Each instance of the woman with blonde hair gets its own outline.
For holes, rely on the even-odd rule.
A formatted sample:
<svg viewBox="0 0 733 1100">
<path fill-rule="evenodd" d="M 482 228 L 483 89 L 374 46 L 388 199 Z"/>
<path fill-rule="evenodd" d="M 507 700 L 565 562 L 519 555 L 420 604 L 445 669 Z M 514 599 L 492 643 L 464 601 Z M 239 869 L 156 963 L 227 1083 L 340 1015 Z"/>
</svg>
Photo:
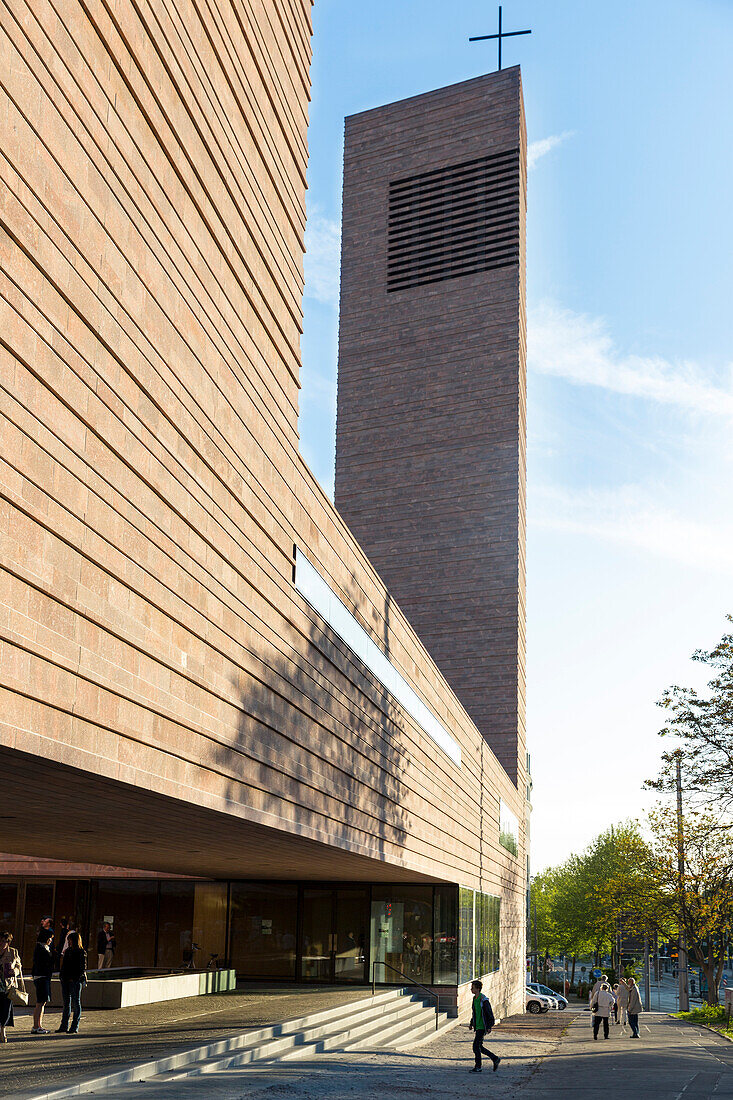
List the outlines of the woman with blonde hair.
<svg viewBox="0 0 733 1100">
<path fill-rule="evenodd" d="M 6 1027 L 14 1026 L 12 991 L 24 988 L 21 962 L 17 951 L 12 947 L 13 935 L 9 932 L 2 932 L 0 936 L 0 1043 L 7 1043 Z"/>
<path fill-rule="evenodd" d="M 63 953 L 59 975 L 62 989 L 63 1005 L 62 1018 L 58 1032 L 78 1033 L 81 1016 L 81 991 L 87 980 L 87 954 L 83 947 L 79 931 L 73 930 L 67 934 L 67 945 Z M 71 1026 L 68 1025 L 71 1013 Z"/>
</svg>

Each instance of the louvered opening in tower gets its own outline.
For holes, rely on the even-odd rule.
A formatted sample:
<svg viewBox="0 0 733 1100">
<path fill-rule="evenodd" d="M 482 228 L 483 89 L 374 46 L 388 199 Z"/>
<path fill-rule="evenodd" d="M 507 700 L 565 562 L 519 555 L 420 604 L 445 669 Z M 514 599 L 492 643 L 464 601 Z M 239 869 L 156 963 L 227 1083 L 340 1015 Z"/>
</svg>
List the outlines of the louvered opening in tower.
<svg viewBox="0 0 733 1100">
<path fill-rule="evenodd" d="M 454 165 L 390 183 L 387 282 L 388 291 L 393 291 L 514 264 L 519 261 L 519 149 Z"/>
</svg>

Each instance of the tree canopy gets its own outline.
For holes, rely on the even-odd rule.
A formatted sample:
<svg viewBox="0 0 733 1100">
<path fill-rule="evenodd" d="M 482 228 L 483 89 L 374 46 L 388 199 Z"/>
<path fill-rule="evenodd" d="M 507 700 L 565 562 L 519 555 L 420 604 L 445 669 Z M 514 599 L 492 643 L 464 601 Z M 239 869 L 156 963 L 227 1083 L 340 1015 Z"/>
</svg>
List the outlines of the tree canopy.
<svg viewBox="0 0 733 1100">
<path fill-rule="evenodd" d="M 678 743 L 675 749 L 663 754 L 660 774 L 656 779 L 647 781 L 647 788 L 669 793 L 675 789 L 677 759 L 681 757 L 685 783 L 685 796 L 699 804 L 716 805 L 719 821 L 733 809 L 733 633 L 725 633 L 713 650 L 697 650 L 693 655 L 693 660 L 707 666 L 714 674 L 708 683 L 708 691 L 702 694 L 691 688 L 671 685 L 658 703 L 667 713 L 667 722 L 659 732 L 662 737 L 674 737 Z M 726 620 L 733 623 L 733 616 L 728 615 Z"/>
</svg>

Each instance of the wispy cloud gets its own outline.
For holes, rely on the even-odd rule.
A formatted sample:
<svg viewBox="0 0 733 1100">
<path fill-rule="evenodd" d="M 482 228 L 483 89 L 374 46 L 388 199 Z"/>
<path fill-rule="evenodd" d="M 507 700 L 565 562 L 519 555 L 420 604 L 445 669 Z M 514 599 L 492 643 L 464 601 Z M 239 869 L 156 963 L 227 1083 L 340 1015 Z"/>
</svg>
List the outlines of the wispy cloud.
<svg viewBox="0 0 733 1100">
<path fill-rule="evenodd" d="M 549 136 L 529 143 L 527 153 L 527 165 L 529 170 L 533 169 L 539 160 L 553 149 L 562 144 L 574 135 L 574 131 L 566 131 L 559 134 Z"/>
<path fill-rule="evenodd" d="M 595 537 L 681 563 L 688 567 L 733 575 L 733 516 L 702 519 L 676 511 L 659 503 L 659 494 L 640 486 L 623 486 L 615 489 L 578 491 L 546 486 L 535 490 L 530 499 L 530 525 L 535 528 Z"/>
<path fill-rule="evenodd" d="M 664 358 L 625 355 L 615 346 L 603 320 L 572 312 L 549 303 L 544 303 L 531 310 L 528 322 L 528 356 L 530 369 L 546 375 L 551 375 L 582 385 L 596 386 L 615 392 L 682 407 L 690 411 L 733 417 L 733 368 L 729 367 L 727 380 L 714 379 L 697 364 L 686 361 L 672 362 Z"/>
<path fill-rule="evenodd" d="M 306 226 L 304 267 L 305 273 L 305 296 L 328 305 L 337 305 L 339 297 L 341 227 L 338 221 L 325 217 L 317 208 L 309 212 Z"/>
</svg>

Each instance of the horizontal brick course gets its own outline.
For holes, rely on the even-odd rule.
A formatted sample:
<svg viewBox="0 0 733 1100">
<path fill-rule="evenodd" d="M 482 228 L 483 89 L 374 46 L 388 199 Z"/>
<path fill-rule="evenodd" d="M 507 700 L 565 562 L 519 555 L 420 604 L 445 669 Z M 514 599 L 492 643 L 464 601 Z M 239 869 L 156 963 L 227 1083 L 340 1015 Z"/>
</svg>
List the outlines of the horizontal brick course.
<svg viewBox="0 0 733 1100">
<path fill-rule="evenodd" d="M 336 503 L 442 671 L 513 780 L 522 786 L 524 746 L 524 697 L 525 379 L 523 282 L 525 141 L 519 72 L 513 69 L 353 116 L 346 121 L 336 472 Z M 390 292 L 386 280 L 389 183 L 506 150 L 520 149 L 520 264 Z"/>
</svg>

